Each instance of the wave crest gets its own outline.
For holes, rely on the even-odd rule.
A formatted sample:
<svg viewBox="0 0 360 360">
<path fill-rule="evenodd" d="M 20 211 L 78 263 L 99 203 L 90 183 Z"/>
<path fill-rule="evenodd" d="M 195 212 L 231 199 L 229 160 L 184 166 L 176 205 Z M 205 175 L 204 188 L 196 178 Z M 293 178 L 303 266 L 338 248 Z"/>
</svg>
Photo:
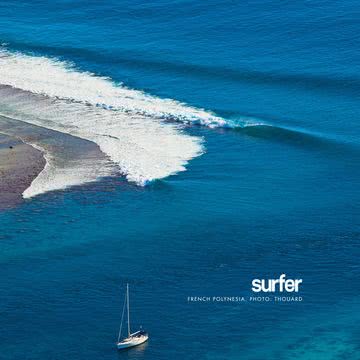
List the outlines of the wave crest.
<svg viewBox="0 0 360 360">
<path fill-rule="evenodd" d="M 98 76 L 90 72 L 78 71 L 72 63 L 40 56 L 31 56 L 2 49 L 0 53 L 0 80 L 2 85 L 6 85 L 36 94 L 40 94 L 53 98 L 66 100 L 125 112 L 164 119 L 183 121 L 187 123 L 197 123 L 211 127 L 227 127 L 227 121 L 205 110 L 189 106 L 172 99 L 164 99 L 149 95 L 141 91 L 130 89 L 120 84 L 113 83 L 110 78 Z"/>
<path fill-rule="evenodd" d="M 162 99 L 116 84 L 107 78 L 97 76 L 91 73 L 78 71 L 71 64 L 53 59 L 11 52 L 2 48 L 0 52 L 0 103 L 2 115 L 45 128 L 72 135 L 96 143 L 100 148 L 119 168 L 129 181 L 144 185 L 156 179 L 161 179 L 184 170 L 189 160 L 203 153 L 202 138 L 184 134 L 181 124 L 173 123 L 165 123 L 163 119 L 189 123 L 197 123 L 211 127 L 226 126 L 226 121 L 208 112 L 168 99 Z M 68 177 L 64 177 L 64 184 L 58 184 L 57 188 L 70 186 L 66 182 Z M 42 181 L 44 192 L 52 186 Z M 78 183 L 81 181 L 79 174 L 79 179 L 70 181 Z M 37 193 L 42 192 L 38 188 Z"/>
</svg>

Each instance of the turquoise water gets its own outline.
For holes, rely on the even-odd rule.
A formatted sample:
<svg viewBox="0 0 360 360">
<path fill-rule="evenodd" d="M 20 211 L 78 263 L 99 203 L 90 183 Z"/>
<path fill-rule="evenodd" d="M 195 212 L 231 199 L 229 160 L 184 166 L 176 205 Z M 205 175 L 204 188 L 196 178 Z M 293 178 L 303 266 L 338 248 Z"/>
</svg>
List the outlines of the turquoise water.
<svg viewBox="0 0 360 360">
<path fill-rule="evenodd" d="M 239 359 L 359 359 L 359 203 L 359 94 L 358 17 L 360 7 L 355 1 L 335 2 L 253 2 L 249 4 L 228 1 L 218 2 L 159 1 L 155 2 L 39 1 L 3 1 L 0 5 L 0 42 L 5 43 L 8 52 L 72 62 L 78 71 L 88 71 L 162 99 L 169 98 L 209 111 L 225 121 L 228 126 L 215 128 L 186 124 L 183 133 L 203 139 L 204 154 L 189 160 L 186 170 L 141 187 L 119 176 L 43 194 L 26 200 L 22 206 L 0 213 L 1 308 L 0 323 L 1 358 L 6 359 Z M 187 296 L 250 296 L 252 278 L 276 278 L 283 273 L 303 280 L 302 303 L 188 303 Z M 150 332 L 150 341 L 143 347 L 119 354 L 114 347 L 121 315 L 124 284 L 130 282 L 133 326 L 143 325 Z M 168 126 L 184 121 L 172 114 Z M 52 88 L 58 91 L 59 83 L 49 80 Z M 34 101 L 34 112 L 42 110 Z"/>
</svg>

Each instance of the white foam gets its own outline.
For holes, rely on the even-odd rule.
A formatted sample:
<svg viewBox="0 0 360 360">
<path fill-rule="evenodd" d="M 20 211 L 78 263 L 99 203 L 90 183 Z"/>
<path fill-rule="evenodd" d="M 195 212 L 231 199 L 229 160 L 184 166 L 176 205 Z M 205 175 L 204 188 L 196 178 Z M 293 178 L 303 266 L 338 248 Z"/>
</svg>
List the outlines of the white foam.
<svg viewBox="0 0 360 360">
<path fill-rule="evenodd" d="M 55 156 L 51 152 L 32 141 L 29 144 L 43 153 L 46 163 L 44 168 L 32 182 L 31 184 L 22 194 L 24 198 L 30 198 L 46 192 L 53 191 L 94 181 L 102 175 L 108 175 L 103 171 L 106 168 L 98 169 L 100 171 L 95 175 L 93 171 L 94 167 L 85 161 L 80 164 L 77 164 L 71 161 L 64 164 L 62 161 L 58 161 Z"/>
<path fill-rule="evenodd" d="M 211 127 L 222 127 L 227 126 L 227 121 L 207 111 L 195 108 L 170 99 L 163 99 L 146 94 L 141 91 L 130 89 L 115 83 L 108 78 L 97 76 L 92 73 L 79 71 L 70 63 L 44 57 L 31 56 L 2 49 L 0 53 L 0 76 L 1 84 L 54 98 L 65 99 L 124 111 L 161 118 L 168 118 L 189 123 L 197 123 Z"/>
<path fill-rule="evenodd" d="M 66 133 L 95 142 L 106 155 L 118 165 L 129 181 L 142 185 L 156 179 L 160 179 L 184 170 L 188 161 L 203 152 L 202 139 L 185 134 L 179 124 L 164 124 L 163 119 L 172 119 L 181 122 L 198 123 L 212 127 L 226 126 L 226 121 L 208 112 L 185 105 L 172 100 L 162 99 L 148 95 L 142 92 L 115 85 L 110 79 L 98 77 L 93 74 L 78 71 L 69 64 L 52 59 L 32 56 L 0 50 L 0 84 L 9 87 L 1 87 L 0 102 L 2 114 L 11 117 L 40 126 Z M 60 169 L 51 165 L 51 158 L 48 158 L 48 167 L 34 182 L 33 190 L 28 189 L 23 196 L 29 196 L 79 183 L 82 179 L 81 173 L 72 172 L 59 177 Z M 50 184 L 56 171 L 58 175 L 56 186 Z"/>
<path fill-rule="evenodd" d="M 30 186 L 23 193 L 23 198 L 29 198 L 45 192 L 57 190 L 94 181 L 102 177 L 111 176 L 118 171 L 105 155 L 102 153 L 96 144 L 62 133 L 52 131 L 44 128 L 31 125 L 11 118 L 0 116 L 0 131 L 8 136 L 15 137 L 41 151 L 46 161 L 44 168 L 32 182 Z M 4 99 L 4 88 L 0 87 L 0 98 Z M 5 99 L 9 100 L 9 96 L 5 96 Z M 8 88 L 5 93 L 9 94 Z M 19 94 L 16 89 L 15 93 Z"/>
</svg>

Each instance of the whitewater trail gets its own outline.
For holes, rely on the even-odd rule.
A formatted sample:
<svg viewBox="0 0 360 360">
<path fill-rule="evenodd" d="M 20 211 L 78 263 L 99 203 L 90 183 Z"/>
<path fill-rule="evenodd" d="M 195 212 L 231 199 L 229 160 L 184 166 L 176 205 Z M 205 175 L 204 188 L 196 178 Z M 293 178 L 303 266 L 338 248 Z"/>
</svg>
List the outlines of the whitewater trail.
<svg viewBox="0 0 360 360">
<path fill-rule="evenodd" d="M 120 169 L 127 179 L 140 185 L 183 171 L 189 160 L 203 153 L 202 138 L 187 135 L 182 131 L 183 123 L 191 123 L 214 127 L 227 127 L 228 123 L 223 119 L 207 111 L 189 106 L 170 99 L 163 99 L 116 84 L 108 78 L 100 77 L 88 72 L 79 71 L 71 64 L 54 59 L 13 52 L 3 49 L 0 53 L 0 111 L 3 115 L 39 126 L 71 135 L 94 142 Z M 45 181 L 49 176 L 36 181 L 37 191 L 33 193 L 31 188 L 27 189 L 26 196 L 30 197 L 41 192 L 38 188 L 43 188 L 44 192 L 50 187 Z M 58 189 L 69 186 L 67 176 L 62 176 L 62 181 L 57 184 Z M 78 181 L 74 181 L 74 173 L 70 182 L 85 182 L 79 177 Z M 164 122 L 164 120 L 173 120 L 174 122 Z"/>
</svg>

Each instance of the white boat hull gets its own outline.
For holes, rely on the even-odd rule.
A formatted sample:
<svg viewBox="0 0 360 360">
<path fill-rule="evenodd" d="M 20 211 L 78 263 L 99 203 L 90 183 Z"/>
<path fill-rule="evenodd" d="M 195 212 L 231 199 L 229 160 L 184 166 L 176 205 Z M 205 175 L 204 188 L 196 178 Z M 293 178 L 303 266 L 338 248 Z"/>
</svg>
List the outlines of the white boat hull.
<svg viewBox="0 0 360 360">
<path fill-rule="evenodd" d="M 117 343 L 117 347 L 119 350 L 122 349 L 130 348 L 145 343 L 148 339 L 148 335 L 141 335 L 143 336 L 130 337 L 123 340 Z"/>
</svg>

